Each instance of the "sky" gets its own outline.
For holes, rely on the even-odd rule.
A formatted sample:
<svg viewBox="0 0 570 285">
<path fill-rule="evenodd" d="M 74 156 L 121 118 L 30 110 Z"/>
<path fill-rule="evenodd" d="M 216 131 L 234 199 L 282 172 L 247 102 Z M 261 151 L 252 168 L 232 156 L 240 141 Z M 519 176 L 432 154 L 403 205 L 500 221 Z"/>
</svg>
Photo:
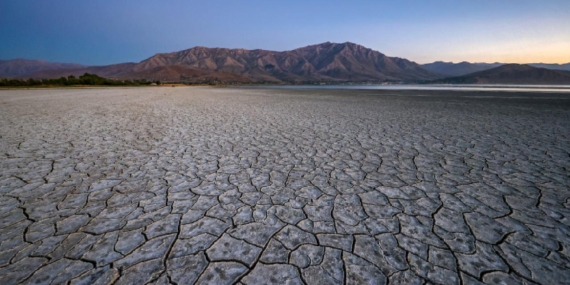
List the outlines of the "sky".
<svg viewBox="0 0 570 285">
<path fill-rule="evenodd" d="M 570 63 L 570 0 L 397 0 L 392 1 L 370 0 L 355 1 L 329 0 L 246 0 L 234 1 L 210 0 L 206 1 L 180 0 L 105 0 L 89 1 L 67 0 L 0 0 L 0 59 L 26 58 L 60 62 L 72 62 L 90 65 L 101 65 L 125 62 L 139 62 L 157 53 L 178 51 L 197 46 L 276 50 L 282 51 L 324 42 L 354 42 L 392 56 L 402 57 L 420 63 L 439 61 L 501 62 L 508 63 Z"/>
</svg>

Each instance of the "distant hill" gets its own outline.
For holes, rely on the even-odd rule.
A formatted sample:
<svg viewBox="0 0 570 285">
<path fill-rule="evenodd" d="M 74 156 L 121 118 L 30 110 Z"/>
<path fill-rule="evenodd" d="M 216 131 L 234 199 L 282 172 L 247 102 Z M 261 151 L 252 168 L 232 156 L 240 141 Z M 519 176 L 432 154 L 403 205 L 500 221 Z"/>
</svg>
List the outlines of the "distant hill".
<svg viewBox="0 0 570 285">
<path fill-rule="evenodd" d="M 437 61 L 432 63 L 422 65 L 425 69 L 441 74 L 449 76 L 460 76 L 464 75 L 497 67 L 503 64 L 499 63 L 471 63 L 466 61 L 457 63 Z"/>
<path fill-rule="evenodd" d="M 27 75 L 36 72 L 44 70 L 76 69 L 84 67 L 83 65 L 72 63 L 57 63 L 40 60 L 16 59 L 11 60 L 0 60 L 0 76 L 5 77 L 17 77 Z"/>
<path fill-rule="evenodd" d="M 183 82 L 190 82 L 194 83 L 215 81 L 222 82 L 243 82 L 245 83 L 253 81 L 250 78 L 226 72 L 211 71 L 205 70 L 201 70 L 185 66 L 176 65 L 166 66 L 160 66 L 147 69 L 143 69 L 135 71 L 134 67 L 138 64 L 134 63 L 124 63 L 115 65 L 87 67 L 78 69 L 72 69 L 50 70 L 36 72 L 24 77 L 39 78 L 56 78 L 65 77 L 72 75 L 77 77 L 86 73 L 95 74 L 104 77 L 114 79 L 140 79 Z"/>
<path fill-rule="evenodd" d="M 203 70 L 224 71 L 252 78 L 257 81 L 272 81 L 276 82 L 289 81 L 321 81 L 325 80 L 336 81 L 360 81 L 409 80 L 433 79 L 439 76 L 423 68 L 418 64 L 401 58 L 389 57 L 377 51 L 352 43 L 334 43 L 326 42 L 289 51 L 279 52 L 275 51 L 197 47 L 177 52 L 157 54 L 135 66 L 134 71 L 145 70 L 160 66 L 181 65 Z"/>
<path fill-rule="evenodd" d="M 424 68 L 433 72 L 449 76 L 460 76 L 501 66 L 506 64 L 504 63 L 471 63 L 466 61 L 458 63 L 437 61 L 435 62 L 421 65 Z M 570 63 L 564 64 L 554 64 L 534 63 L 530 64 L 530 66 L 543 68 L 555 70 L 565 70 L 570 71 Z"/>
<path fill-rule="evenodd" d="M 132 68 L 137 64 L 135 63 L 121 63 L 117 64 L 102 66 L 88 66 L 90 67 L 83 66 L 79 68 L 58 69 L 52 70 L 44 70 L 31 73 L 20 77 L 24 78 L 28 77 L 35 78 L 53 78 L 66 77 L 70 75 L 77 76 L 83 75 L 85 73 L 96 74 L 99 76 L 109 78 L 122 79 L 126 75 L 132 72 Z"/>
<path fill-rule="evenodd" d="M 513 64 L 506 64 L 498 67 L 461 76 L 444 78 L 432 81 L 429 83 L 448 84 L 570 84 L 570 72 L 553 70 L 535 67 L 529 65 Z"/>
<path fill-rule="evenodd" d="M 570 71 L 570 63 L 562 64 L 553 64 L 535 63 L 531 63 L 533 64 L 528 64 L 534 67 L 538 67 L 550 69 L 555 70 L 559 70 Z"/>
</svg>

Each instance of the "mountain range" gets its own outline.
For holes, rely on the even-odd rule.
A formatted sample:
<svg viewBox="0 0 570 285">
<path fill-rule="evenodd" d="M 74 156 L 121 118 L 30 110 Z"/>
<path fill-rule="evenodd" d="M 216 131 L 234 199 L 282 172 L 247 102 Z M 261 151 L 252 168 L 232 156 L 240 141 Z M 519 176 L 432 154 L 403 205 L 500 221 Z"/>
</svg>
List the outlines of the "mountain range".
<svg viewBox="0 0 570 285">
<path fill-rule="evenodd" d="M 539 67 L 535 67 L 530 65 L 512 64 L 505 64 L 497 67 L 460 76 L 452 77 L 431 81 L 430 83 L 449 84 L 522 84 L 570 84 L 570 71 L 560 70 L 555 70 Z"/>
<path fill-rule="evenodd" d="M 429 80 L 442 77 L 440 75 L 423 68 L 418 64 L 405 59 L 394 57 L 389 57 L 377 51 L 352 43 L 334 43 L 326 42 L 289 51 L 276 51 L 197 47 L 172 53 L 160 53 L 138 63 L 125 63 L 116 65 L 85 67 L 75 69 L 57 68 L 19 75 L 20 77 L 47 78 L 53 78 L 70 75 L 79 75 L 85 73 L 94 73 L 100 76 L 121 79 L 136 79 L 143 75 L 148 79 L 156 79 L 170 81 L 200 81 L 195 75 L 198 71 L 209 71 L 209 75 L 222 81 L 229 80 L 229 74 L 233 75 L 236 80 L 246 78 L 250 81 L 268 82 L 337 81 L 376 81 Z M 164 71 L 175 66 L 180 73 Z"/>
<path fill-rule="evenodd" d="M 418 64 L 405 59 L 394 57 L 389 57 L 377 51 L 349 42 L 340 44 L 327 42 L 321 44 L 308 46 L 290 51 L 279 52 L 273 51 L 198 47 L 174 53 L 158 54 L 140 63 L 134 67 L 135 71 L 161 66 L 178 65 L 189 66 L 198 69 L 224 71 L 249 77 L 258 81 L 389 81 L 434 79 L 440 76 L 423 68 Z"/>
<path fill-rule="evenodd" d="M 464 62 L 457 63 L 438 61 L 422 65 L 424 68 L 433 72 L 449 76 L 461 76 L 476 72 L 490 69 L 498 67 L 507 63 L 472 63 L 464 61 Z M 531 63 L 526 65 L 528 65 L 533 67 L 550 69 L 555 70 L 561 70 L 570 71 L 570 63 L 562 64 Z"/>
<path fill-rule="evenodd" d="M 27 60 L 21 59 L 0 61 L 0 77 L 31 78 L 56 78 L 72 75 L 77 76 L 88 73 L 115 79 L 138 79 L 191 82 L 269 82 L 274 83 L 333 82 L 430 82 L 450 77 L 454 78 L 499 67 L 504 64 L 498 63 L 471 63 L 465 62 L 457 63 L 437 62 L 421 65 L 403 58 L 387 56 L 377 51 L 350 42 L 340 43 L 325 42 L 288 51 L 281 51 L 196 47 L 172 53 L 159 53 L 138 63 L 124 63 L 102 66 L 86 66 L 70 63 L 51 63 L 39 60 Z M 541 64 L 525 65 L 525 68 L 538 68 L 536 72 L 524 71 L 537 77 L 530 80 L 524 76 L 517 79 L 518 75 L 494 77 L 508 79 L 510 83 L 525 84 L 548 82 L 560 82 L 566 80 L 564 72 L 555 71 L 551 73 L 543 71 L 544 67 L 551 69 L 570 70 L 570 63 L 562 65 L 549 65 Z M 518 69 L 511 66 L 504 72 L 522 72 Z"/>
</svg>

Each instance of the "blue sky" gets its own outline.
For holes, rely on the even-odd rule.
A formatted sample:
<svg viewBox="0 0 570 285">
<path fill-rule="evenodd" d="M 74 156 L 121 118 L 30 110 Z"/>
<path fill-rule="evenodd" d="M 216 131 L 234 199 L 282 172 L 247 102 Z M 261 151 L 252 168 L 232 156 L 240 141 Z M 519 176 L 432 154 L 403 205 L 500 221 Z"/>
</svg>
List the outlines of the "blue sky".
<svg viewBox="0 0 570 285">
<path fill-rule="evenodd" d="M 98 65 L 132 61 L 137 62 L 160 52 L 172 52 L 196 46 L 282 50 L 286 50 L 327 41 L 338 42 L 352 41 L 392 56 L 404 57 L 422 64 L 437 60 L 491 62 L 570 62 L 570 0 L 495 0 L 355 1 L 245 0 L 237 1 L 127 0 L 113 1 L 105 0 L 89 1 L 67 0 L 0 0 L 0 59 L 25 58 Z"/>
</svg>

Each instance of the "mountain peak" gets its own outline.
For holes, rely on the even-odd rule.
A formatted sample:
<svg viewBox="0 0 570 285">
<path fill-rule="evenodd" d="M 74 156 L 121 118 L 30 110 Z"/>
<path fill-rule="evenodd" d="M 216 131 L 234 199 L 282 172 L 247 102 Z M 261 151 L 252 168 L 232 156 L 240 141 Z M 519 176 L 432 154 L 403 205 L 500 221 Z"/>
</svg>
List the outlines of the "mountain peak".
<svg viewBox="0 0 570 285">
<path fill-rule="evenodd" d="M 387 57 L 379 52 L 351 42 L 338 43 L 330 42 L 325 42 L 287 51 L 275 51 L 256 49 L 256 50 L 197 47 L 177 52 L 165 54 L 158 54 L 137 64 L 134 68 L 136 72 L 161 66 L 178 65 L 204 70 L 223 71 L 249 77 L 259 81 L 271 81 L 275 82 L 292 81 L 351 81 L 420 80 L 437 78 L 437 76 L 418 65 L 405 59 Z"/>
</svg>

